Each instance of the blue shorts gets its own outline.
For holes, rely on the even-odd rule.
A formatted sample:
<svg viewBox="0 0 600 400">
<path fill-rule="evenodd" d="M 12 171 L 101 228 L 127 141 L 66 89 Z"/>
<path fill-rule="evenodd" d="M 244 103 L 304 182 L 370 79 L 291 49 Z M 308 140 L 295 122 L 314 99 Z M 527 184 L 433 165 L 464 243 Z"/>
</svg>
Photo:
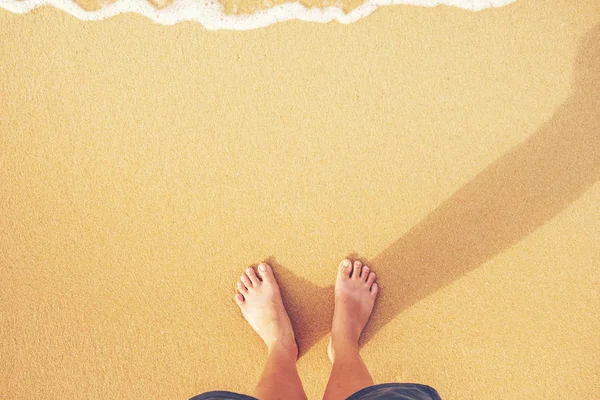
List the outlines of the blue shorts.
<svg viewBox="0 0 600 400">
<path fill-rule="evenodd" d="M 386 383 L 372 386 L 362 389 L 350 396 L 347 400 L 442 400 L 435 389 L 426 385 L 410 383 Z M 189 400 L 258 400 L 254 397 L 227 391 L 212 391 L 196 396 Z"/>
</svg>

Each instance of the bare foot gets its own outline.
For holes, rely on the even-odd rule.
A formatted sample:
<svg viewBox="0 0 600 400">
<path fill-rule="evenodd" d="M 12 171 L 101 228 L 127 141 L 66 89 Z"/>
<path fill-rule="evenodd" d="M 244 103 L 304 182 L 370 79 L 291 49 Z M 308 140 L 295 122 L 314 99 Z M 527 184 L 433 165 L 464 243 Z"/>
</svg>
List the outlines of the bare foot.
<svg viewBox="0 0 600 400">
<path fill-rule="evenodd" d="M 345 258 L 339 266 L 335 287 L 335 305 L 330 342 L 328 346 L 329 359 L 334 362 L 336 352 L 341 353 L 347 350 L 357 351 L 359 338 L 372 312 L 378 289 L 375 273 L 371 272 L 368 266 L 364 265 L 359 261 L 352 262 Z"/>
<path fill-rule="evenodd" d="M 252 267 L 248 268 L 237 283 L 238 294 L 234 297 L 245 318 L 266 344 L 270 353 L 275 349 L 283 350 L 296 359 L 298 355 L 298 349 L 290 320 L 283 304 L 278 285 L 273 274 L 272 268 L 266 262 L 258 265 L 258 275 Z"/>
</svg>

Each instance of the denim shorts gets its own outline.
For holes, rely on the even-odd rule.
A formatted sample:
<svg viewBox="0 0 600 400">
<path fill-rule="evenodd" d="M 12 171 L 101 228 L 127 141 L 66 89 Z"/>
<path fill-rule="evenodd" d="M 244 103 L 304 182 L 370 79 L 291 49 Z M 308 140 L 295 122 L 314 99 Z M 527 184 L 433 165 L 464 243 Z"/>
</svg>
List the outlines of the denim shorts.
<svg viewBox="0 0 600 400">
<path fill-rule="evenodd" d="M 436 390 L 429 386 L 420 384 L 410 383 L 386 383 L 372 386 L 362 389 L 350 396 L 347 400 L 442 400 Z M 189 400 L 258 400 L 254 397 L 237 393 L 225 391 L 212 391 L 198 395 Z"/>
</svg>

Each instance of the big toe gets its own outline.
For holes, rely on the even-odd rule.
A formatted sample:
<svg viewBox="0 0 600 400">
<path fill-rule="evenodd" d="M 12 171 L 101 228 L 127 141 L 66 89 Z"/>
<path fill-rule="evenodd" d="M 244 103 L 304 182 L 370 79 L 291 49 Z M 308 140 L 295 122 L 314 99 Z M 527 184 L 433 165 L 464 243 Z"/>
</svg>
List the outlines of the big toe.
<svg viewBox="0 0 600 400">
<path fill-rule="evenodd" d="M 344 259 L 340 264 L 340 265 L 338 269 L 338 279 L 344 280 L 349 278 L 352 270 L 352 264 L 350 260 L 346 259 Z"/>
<path fill-rule="evenodd" d="M 273 271 L 270 265 L 266 263 L 262 263 L 258 265 L 258 274 L 263 282 L 268 283 L 266 284 L 271 284 L 275 283 L 275 278 L 273 272 Z"/>
</svg>

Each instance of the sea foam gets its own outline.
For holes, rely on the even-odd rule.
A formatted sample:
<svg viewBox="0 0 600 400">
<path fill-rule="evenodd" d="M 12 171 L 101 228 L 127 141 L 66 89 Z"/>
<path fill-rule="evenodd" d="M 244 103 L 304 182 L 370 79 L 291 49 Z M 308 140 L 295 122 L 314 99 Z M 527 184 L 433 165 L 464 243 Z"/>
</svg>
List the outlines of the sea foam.
<svg viewBox="0 0 600 400">
<path fill-rule="evenodd" d="M 499 7 L 512 3 L 516 0 L 367 0 L 362 4 L 346 14 L 341 7 L 333 6 L 308 8 L 298 2 L 292 2 L 279 5 L 250 14 L 225 14 L 222 4 L 217 0 L 176 0 L 166 7 L 158 9 L 146 0 L 119 0 L 94 11 L 87 11 L 71 0 L 0 0 L 0 7 L 15 13 L 25 13 L 37 7 L 44 5 L 51 5 L 64 11 L 82 20 L 99 20 L 111 17 L 118 14 L 129 12 L 137 13 L 145 16 L 160 24 L 170 25 L 183 21 L 198 21 L 208 30 L 228 29 L 233 30 L 248 30 L 266 26 L 279 22 L 297 19 L 297 20 L 326 23 L 332 21 L 348 24 L 367 16 L 381 6 L 403 4 L 419 6 L 425 6 L 448 5 L 474 11 L 478 11 L 486 8 Z"/>
</svg>

